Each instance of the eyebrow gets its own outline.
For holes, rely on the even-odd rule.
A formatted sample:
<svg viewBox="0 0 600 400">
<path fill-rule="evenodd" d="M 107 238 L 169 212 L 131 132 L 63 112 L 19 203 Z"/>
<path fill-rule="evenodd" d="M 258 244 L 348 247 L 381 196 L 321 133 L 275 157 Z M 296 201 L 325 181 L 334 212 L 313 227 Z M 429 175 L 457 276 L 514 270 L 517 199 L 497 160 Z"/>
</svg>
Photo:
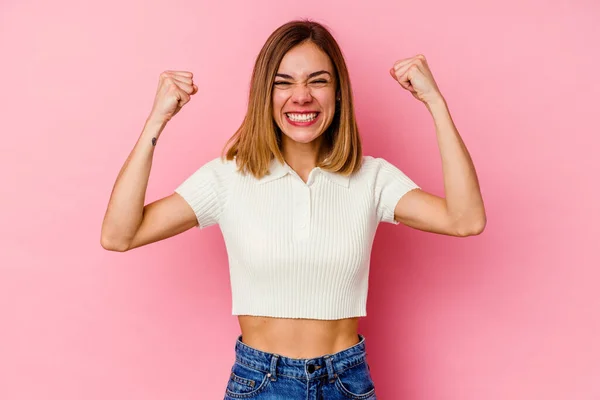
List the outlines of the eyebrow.
<svg viewBox="0 0 600 400">
<path fill-rule="evenodd" d="M 309 79 L 315 76 L 323 74 L 328 74 L 331 78 L 331 74 L 328 71 L 322 70 L 311 73 L 311 74 L 308 75 L 308 79 Z M 277 73 L 276 76 L 278 77 L 290 79 L 293 79 L 292 75 L 291 77 L 290 75 Z"/>
</svg>

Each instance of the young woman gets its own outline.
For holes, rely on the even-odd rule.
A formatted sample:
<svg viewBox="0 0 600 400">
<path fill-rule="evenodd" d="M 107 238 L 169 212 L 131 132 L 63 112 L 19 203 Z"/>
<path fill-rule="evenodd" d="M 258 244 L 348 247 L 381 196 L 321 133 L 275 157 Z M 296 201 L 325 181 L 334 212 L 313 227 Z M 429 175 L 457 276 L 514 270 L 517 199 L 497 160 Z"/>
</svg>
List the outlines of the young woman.
<svg viewBox="0 0 600 400">
<path fill-rule="evenodd" d="M 338 45 L 326 27 L 311 21 L 291 21 L 273 32 L 259 53 L 253 70 L 248 110 L 242 125 L 224 148 L 225 155 L 205 163 L 167 197 L 143 206 L 155 143 L 166 124 L 198 90 L 189 71 L 168 71 L 161 74 L 154 105 L 141 135 L 115 183 L 102 228 L 102 247 L 121 252 L 174 236 L 193 227 L 204 228 L 219 223 L 228 253 L 233 302 L 232 315 L 238 315 L 241 331 L 235 343 L 236 360 L 230 372 L 224 399 L 375 399 L 375 387 L 369 371 L 364 336 L 357 332 L 358 318 L 366 315 L 369 264 L 372 242 L 379 222 L 400 223 L 425 231 L 457 236 L 477 235 L 484 229 L 486 218 L 475 170 L 465 147 L 453 123 L 444 100 L 422 55 L 397 61 L 389 73 L 405 89 L 427 106 L 434 119 L 443 165 L 446 195 L 445 199 L 423 191 L 399 169 L 382 158 L 363 156 L 354 111 L 352 92 L 347 67 Z"/>
</svg>

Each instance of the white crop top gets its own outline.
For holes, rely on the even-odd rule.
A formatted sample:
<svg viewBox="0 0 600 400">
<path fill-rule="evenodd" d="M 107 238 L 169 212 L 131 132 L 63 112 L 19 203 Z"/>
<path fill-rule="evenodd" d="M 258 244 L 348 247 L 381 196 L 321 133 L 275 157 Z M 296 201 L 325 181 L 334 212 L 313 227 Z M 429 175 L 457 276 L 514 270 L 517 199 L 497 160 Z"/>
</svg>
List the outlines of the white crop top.
<svg viewBox="0 0 600 400">
<path fill-rule="evenodd" d="M 189 204 L 196 214 L 200 229 L 216 224 L 220 226 L 227 250 L 232 294 L 232 315 L 245 315 L 332 320 L 366 315 L 366 307 L 371 248 L 379 221 L 398 224 L 394 219 L 394 209 L 399 199 L 407 192 L 419 187 L 399 169 L 382 158 L 365 157 L 361 170 L 348 177 L 314 167 L 305 183 L 292 168 L 275 160 L 271 164 L 270 173 L 259 180 L 249 173 L 245 175 L 237 171 L 235 160 L 221 162 L 220 157 L 207 162 L 175 189 Z"/>
</svg>

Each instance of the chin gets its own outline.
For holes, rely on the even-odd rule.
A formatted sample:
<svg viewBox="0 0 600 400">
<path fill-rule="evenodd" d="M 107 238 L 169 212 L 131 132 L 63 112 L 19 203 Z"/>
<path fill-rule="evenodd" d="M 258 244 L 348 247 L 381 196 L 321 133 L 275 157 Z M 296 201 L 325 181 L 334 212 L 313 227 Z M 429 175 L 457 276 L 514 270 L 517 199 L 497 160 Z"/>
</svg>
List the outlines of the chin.
<svg viewBox="0 0 600 400">
<path fill-rule="evenodd" d="M 296 142 L 301 143 L 309 143 L 320 137 L 322 133 L 314 134 L 316 133 L 310 132 L 287 132 L 283 131 L 282 133 L 290 139 Z"/>
</svg>

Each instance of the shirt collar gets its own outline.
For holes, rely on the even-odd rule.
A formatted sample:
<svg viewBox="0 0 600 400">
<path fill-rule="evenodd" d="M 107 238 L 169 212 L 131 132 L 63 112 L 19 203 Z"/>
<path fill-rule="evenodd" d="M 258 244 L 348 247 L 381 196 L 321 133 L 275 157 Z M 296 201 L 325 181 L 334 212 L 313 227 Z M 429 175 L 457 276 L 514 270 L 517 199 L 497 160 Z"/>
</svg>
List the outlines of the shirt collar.
<svg viewBox="0 0 600 400">
<path fill-rule="evenodd" d="M 284 161 L 283 165 L 276 158 L 272 158 L 271 162 L 268 175 L 266 175 L 257 182 L 260 184 L 262 184 L 273 181 L 282 177 L 290 173 L 297 175 L 289 165 Z M 321 173 L 334 183 L 347 188 L 349 185 L 349 177 L 341 174 L 324 170 L 318 167 L 314 168 Z"/>
</svg>

